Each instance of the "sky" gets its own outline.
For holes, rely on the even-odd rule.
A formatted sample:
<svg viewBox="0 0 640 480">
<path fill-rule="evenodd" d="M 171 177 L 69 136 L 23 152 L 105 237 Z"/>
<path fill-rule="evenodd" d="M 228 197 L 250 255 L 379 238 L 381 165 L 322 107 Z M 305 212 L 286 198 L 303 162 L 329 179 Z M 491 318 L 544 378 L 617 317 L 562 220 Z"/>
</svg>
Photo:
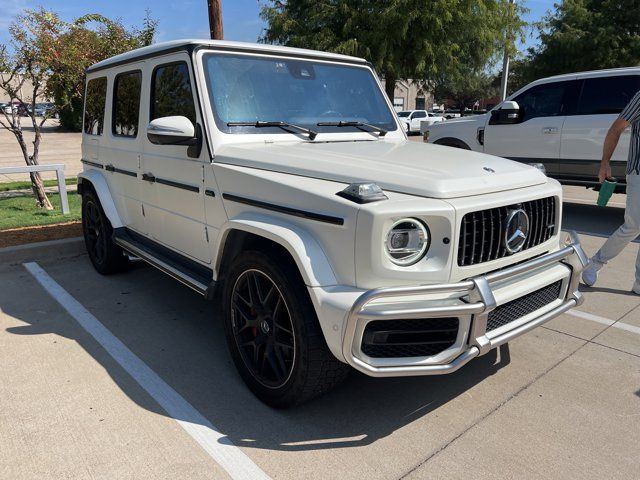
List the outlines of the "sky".
<svg viewBox="0 0 640 480">
<path fill-rule="evenodd" d="M 40 6 L 56 12 L 65 20 L 71 20 L 87 13 L 98 13 L 111 18 L 119 18 L 126 26 L 140 26 L 145 14 L 145 9 L 149 8 L 153 17 L 159 21 L 156 41 L 164 41 L 185 38 L 209 38 L 207 7 L 207 0 L 93 0 L 89 2 L 80 0 L 0 0 L 0 44 L 7 43 L 8 37 L 7 27 L 17 14 L 27 8 L 36 8 Z M 266 0 L 222 0 L 223 18 L 225 39 L 239 41 L 256 42 L 265 25 L 259 17 L 260 8 Z M 525 19 L 530 22 L 540 20 L 548 10 L 553 7 L 554 0 L 516 0 L 530 10 Z M 533 45 L 537 40 L 533 37 L 529 37 L 522 48 Z"/>
</svg>

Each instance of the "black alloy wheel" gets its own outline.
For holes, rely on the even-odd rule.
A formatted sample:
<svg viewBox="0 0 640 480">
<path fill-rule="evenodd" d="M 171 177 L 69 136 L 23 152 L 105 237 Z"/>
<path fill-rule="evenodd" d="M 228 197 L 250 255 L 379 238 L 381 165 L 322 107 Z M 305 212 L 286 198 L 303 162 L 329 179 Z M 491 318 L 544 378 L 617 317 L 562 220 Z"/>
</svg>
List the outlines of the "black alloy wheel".
<svg viewBox="0 0 640 480">
<path fill-rule="evenodd" d="M 85 203 L 83 219 L 83 224 L 85 236 L 85 242 L 88 253 L 92 260 L 99 264 L 103 264 L 106 257 L 105 230 L 105 226 L 98 206 L 91 200 Z"/>
<path fill-rule="evenodd" d="M 90 190 L 82 194 L 82 222 L 85 245 L 87 250 L 88 255 L 95 269 L 102 274 L 109 274 L 119 272 L 125 270 L 129 264 L 128 258 L 120 247 L 115 244 L 113 240 L 113 229 L 109 220 L 106 216 L 95 193 Z"/>
<path fill-rule="evenodd" d="M 289 380 L 296 360 L 295 338 L 289 308 L 282 294 L 272 279 L 264 272 L 252 269 L 244 271 L 236 280 L 232 292 L 232 327 L 234 337 L 244 364 L 258 382 L 268 388 L 279 388 Z"/>
</svg>

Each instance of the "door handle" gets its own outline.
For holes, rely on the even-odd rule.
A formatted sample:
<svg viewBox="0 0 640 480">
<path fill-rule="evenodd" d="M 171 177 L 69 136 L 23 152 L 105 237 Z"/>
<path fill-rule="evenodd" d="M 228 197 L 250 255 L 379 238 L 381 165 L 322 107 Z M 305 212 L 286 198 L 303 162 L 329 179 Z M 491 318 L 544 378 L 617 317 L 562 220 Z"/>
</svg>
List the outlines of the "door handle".
<svg viewBox="0 0 640 480">
<path fill-rule="evenodd" d="M 152 183 L 156 181 L 156 177 L 151 173 L 143 173 L 142 175 L 142 179 L 145 181 L 151 182 Z"/>
<path fill-rule="evenodd" d="M 542 129 L 542 133 L 545 134 L 557 134 L 559 130 L 557 127 L 545 127 L 543 128 Z"/>
</svg>

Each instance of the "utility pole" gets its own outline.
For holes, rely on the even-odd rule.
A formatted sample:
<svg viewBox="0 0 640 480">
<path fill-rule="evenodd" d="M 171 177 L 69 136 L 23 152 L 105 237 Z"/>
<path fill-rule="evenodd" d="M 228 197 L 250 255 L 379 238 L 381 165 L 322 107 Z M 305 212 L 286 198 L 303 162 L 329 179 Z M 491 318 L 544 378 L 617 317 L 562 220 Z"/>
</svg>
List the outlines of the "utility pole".
<svg viewBox="0 0 640 480">
<path fill-rule="evenodd" d="M 508 53 L 507 46 L 509 45 L 505 44 L 505 47 L 503 59 L 503 65 L 501 83 L 500 96 L 500 100 L 504 101 L 507 95 L 507 86 L 508 80 L 510 59 Z M 510 37 L 510 32 L 507 32 L 506 42 L 508 42 Z M 514 0 L 510 0 L 509 4 L 514 5 Z"/>
<path fill-rule="evenodd" d="M 210 30 L 210 35 L 211 39 L 221 40 L 224 38 L 223 31 L 222 15 L 221 0 L 208 0 L 208 10 Z"/>
</svg>

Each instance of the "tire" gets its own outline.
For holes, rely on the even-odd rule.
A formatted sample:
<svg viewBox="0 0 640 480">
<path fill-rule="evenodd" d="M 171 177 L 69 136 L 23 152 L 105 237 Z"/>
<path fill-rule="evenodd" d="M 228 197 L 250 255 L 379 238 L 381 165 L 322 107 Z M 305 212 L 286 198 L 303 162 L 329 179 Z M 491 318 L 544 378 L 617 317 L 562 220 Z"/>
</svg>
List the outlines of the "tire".
<svg viewBox="0 0 640 480">
<path fill-rule="evenodd" d="M 332 355 L 326 343 L 308 294 L 296 266 L 290 259 L 278 254 L 268 256 L 258 251 L 247 251 L 239 254 L 233 261 L 226 276 L 223 292 L 223 307 L 225 334 L 230 352 L 235 365 L 247 386 L 261 401 L 275 408 L 286 408 L 302 403 L 326 392 L 346 378 L 350 368 Z"/>
<path fill-rule="evenodd" d="M 124 251 L 113 242 L 113 229 L 111 224 L 106 216 L 96 195 L 93 191 L 89 190 L 82 193 L 82 220 L 83 234 L 86 248 L 91 262 L 96 270 L 101 274 L 105 275 L 120 272 L 126 269 L 129 263 L 128 258 L 124 253 Z"/>
</svg>

